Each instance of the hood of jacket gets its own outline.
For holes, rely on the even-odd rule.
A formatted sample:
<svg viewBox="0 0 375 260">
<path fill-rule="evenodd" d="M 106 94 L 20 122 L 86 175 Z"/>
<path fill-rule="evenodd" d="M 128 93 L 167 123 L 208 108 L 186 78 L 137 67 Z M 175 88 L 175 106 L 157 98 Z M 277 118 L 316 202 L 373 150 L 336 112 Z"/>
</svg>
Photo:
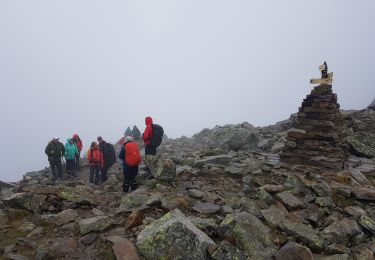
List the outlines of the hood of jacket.
<svg viewBox="0 0 375 260">
<path fill-rule="evenodd" d="M 148 127 L 148 125 L 152 125 L 153 123 L 153 119 L 150 117 L 146 117 L 145 119 L 145 123 Z"/>
</svg>

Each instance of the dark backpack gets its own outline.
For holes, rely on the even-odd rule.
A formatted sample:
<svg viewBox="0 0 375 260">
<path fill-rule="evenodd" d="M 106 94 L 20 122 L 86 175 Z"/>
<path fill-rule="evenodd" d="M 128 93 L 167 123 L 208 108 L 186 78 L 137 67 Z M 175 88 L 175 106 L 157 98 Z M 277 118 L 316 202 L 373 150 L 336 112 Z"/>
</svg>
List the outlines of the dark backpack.
<svg viewBox="0 0 375 260">
<path fill-rule="evenodd" d="M 164 135 L 164 131 L 162 127 L 160 125 L 156 124 L 152 124 L 152 132 L 151 145 L 155 147 L 159 147 L 162 142 L 163 136 Z"/>
</svg>

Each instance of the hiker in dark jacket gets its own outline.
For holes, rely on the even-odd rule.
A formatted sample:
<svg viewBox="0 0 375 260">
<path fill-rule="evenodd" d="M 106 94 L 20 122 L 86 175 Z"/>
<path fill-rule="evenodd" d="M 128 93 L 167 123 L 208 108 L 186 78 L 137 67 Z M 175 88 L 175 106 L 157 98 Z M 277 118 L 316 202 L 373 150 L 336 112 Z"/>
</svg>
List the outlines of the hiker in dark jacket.
<svg viewBox="0 0 375 260">
<path fill-rule="evenodd" d="M 125 138 L 125 143 L 122 148 L 119 154 L 119 159 L 123 161 L 123 176 L 124 174 L 123 183 L 123 192 L 128 193 L 130 187 L 132 192 L 133 191 L 138 188 L 135 178 L 138 173 L 138 167 L 142 160 L 139 149 L 138 145 L 130 135 Z"/>
<path fill-rule="evenodd" d="M 151 140 L 153 135 L 153 128 L 152 130 L 153 119 L 150 117 L 146 117 L 145 120 L 146 127 L 144 132 L 143 135 L 143 139 L 145 146 L 145 155 L 155 155 L 156 153 L 156 147 L 151 144 Z"/>
<path fill-rule="evenodd" d="M 49 142 L 45 149 L 45 152 L 48 157 L 48 162 L 49 160 L 53 180 L 57 180 L 55 179 L 61 180 L 62 178 L 62 168 L 61 157 L 63 157 L 65 153 L 65 149 L 64 145 L 60 142 L 58 137 L 53 137 L 52 141 Z M 56 167 L 57 169 L 57 176 L 56 173 Z"/>
<path fill-rule="evenodd" d="M 104 183 L 107 179 L 107 174 L 109 169 L 116 161 L 116 156 L 114 148 L 115 147 L 111 144 L 110 144 L 103 140 L 103 138 L 99 136 L 97 139 L 99 143 L 99 147 L 102 152 L 103 156 L 103 161 L 104 161 L 103 165 L 101 169 L 101 181 Z"/>
</svg>

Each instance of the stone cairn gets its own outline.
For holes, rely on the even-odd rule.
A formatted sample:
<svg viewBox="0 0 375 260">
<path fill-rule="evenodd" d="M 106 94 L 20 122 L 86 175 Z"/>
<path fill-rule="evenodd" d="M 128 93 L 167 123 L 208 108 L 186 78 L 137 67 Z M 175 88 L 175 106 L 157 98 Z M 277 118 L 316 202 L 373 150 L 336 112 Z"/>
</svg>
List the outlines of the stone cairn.
<svg viewBox="0 0 375 260">
<path fill-rule="evenodd" d="M 346 157 L 346 153 L 344 148 L 343 125 L 343 119 L 339 109 L 340 105 L 337 102 L 337 95 L 332 92 L 332 85 L 328 84 L 321 84 L 315 87 L 311 92 L 303 101 L 296 118 L 293 124 L 293 128 L 288 132 L 286 144 L 280 155 L 282 162 L 292 164 L 310 165 L 319 167 L 339 170 L 343 169 Z"/>
</svg>

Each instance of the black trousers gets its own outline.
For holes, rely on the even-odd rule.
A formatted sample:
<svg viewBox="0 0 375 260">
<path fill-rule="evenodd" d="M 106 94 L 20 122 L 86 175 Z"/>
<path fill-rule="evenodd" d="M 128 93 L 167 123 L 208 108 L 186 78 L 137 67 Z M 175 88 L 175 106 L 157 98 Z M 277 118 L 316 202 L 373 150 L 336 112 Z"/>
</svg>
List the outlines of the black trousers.
<svg viewBox="0 0 375 260">
<path fill-rule="evenodd" d="M 103 183 L 107 180 L 107 177 L 108 171 L 111 166 L 105 165 L 101 168 L 101 174 L 100 178 Z"/>
<path fill-rule="evenodd" d="M 136 181 L 135 178 L 138 173 L 138 166 L 130 166 L 126 164 L 125 163 L 123 170 L 123 176 L 124 174 L 123 183 L 123 192 L 128 192 L 129 190 L 130 187 L 132 191 L 136 189 L 137 187 Z"/>
<path fill-rule="evenodd" d="M 66 169 L 68 174 L 74 176 L 75 174 L 76 167 L 75 163 L 75 159 L 66 159 Z"/>
<path fill-rule="evenodd" d="M 156 147 L 150 144 L 146 144 L 145 149 L 145 155 L 156 155 Z"/>
<path fill-rule="evenodd" d="M 49 161 L 51 170 L 52 176 L 54 179 L 59 178 L 57 179 L 62 179 L 62 167 L 61 160 L 60 158 L 58 159 L 54 159 Z M 57 169 L 57 176 L 56 173 L 56 167 Z"/>
<path fill-rule="evenodd" d="M 100 165 L 90 165 L 90 183 L 95 183 L 93 184 L 98 185 L 99 183 L 99 179 Z"/>
<path fill-rule="evenodd" d="M 75 161 L 76 169 L 79 170 L 80 170 L 80 151 L 77 155 L 76 153 Z"/>
</svg>

